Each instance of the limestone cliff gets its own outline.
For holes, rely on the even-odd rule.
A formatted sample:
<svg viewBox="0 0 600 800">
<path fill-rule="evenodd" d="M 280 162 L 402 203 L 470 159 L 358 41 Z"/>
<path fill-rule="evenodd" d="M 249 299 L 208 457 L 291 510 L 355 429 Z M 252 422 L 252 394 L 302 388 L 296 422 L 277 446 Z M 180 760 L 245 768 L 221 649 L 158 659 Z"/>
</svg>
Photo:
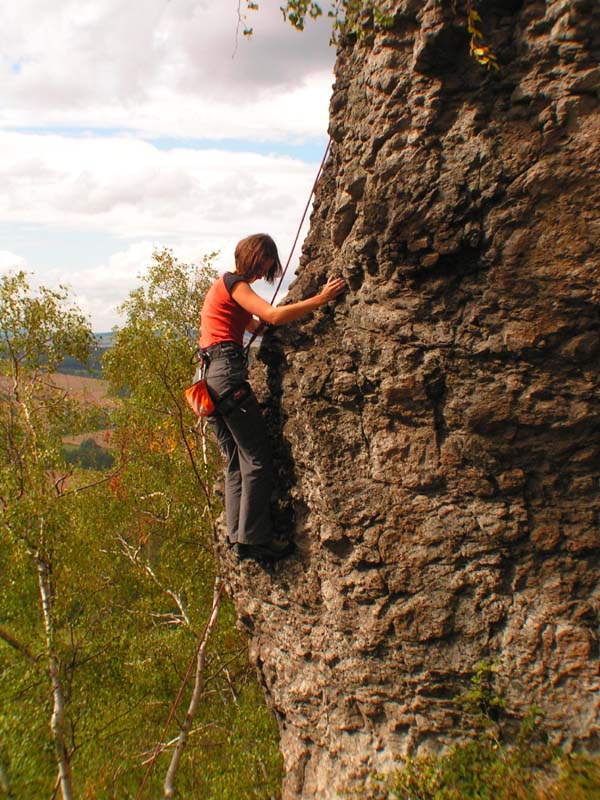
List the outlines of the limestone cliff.
<svg viewBox="0 0 600 800">
<path fill-rule="evenodd" d="M 277 437 L 281 524 L 293 514 L 299 553 L 269 574 L 250 564 L 239 567 L 223 555 L 239 619 L 251 633 L 251 651 L 280 726 L 286 770 L 284 798 L 336 798 L 343 787 L 358 786 L 370 771 L 395 768 L 394 756 L 445 745 L 460 735 L 462 722 L 452 698 L 466 687 L 475 664 L 485 658 L 498 663 L 497 686 L 515 715 L 538 703 L 557 739 L 598 750 L 600 701 L 598 614 L 600 606 L 600 417 L 598 369 L 600 362 L 600 103 L 600 5 L 593 0 L 490 0 L 482 5 L 483 28 L 502 68 L 488 72 L 469 57 L 464 4 L 417 0 L 395 0 L 393 27 L 340 45 L 330 119 L 333 148 L 320 186 L 291 301 L 313 292 L 333 270 L 343 273 L 351 289 L 342 300 L 304 322 L 280 329 L 265 342 L 253 376 Z"/>
</svg>

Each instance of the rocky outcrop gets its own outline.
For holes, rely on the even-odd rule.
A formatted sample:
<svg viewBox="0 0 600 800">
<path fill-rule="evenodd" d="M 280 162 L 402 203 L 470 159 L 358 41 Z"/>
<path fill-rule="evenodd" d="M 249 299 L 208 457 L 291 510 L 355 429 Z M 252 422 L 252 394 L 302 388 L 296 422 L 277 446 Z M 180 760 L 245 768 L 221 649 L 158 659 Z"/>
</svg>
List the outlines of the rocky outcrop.
<svg viewBox="0 0 600 800">
<path fill-rule="evenodd" d="M 497 663 L 496 688 L 517 716 L 538 704 L 556 740 L 598 750 L 600 701 L 598 618 L 600 603 L 600 416 L 598 369 L 600 362 L 600 195 L 599 164 L 600 6 L 592 0 L 490 0 L 481 6 L 484 32 L 501 65 L 499 71 L 486 71 L 469 57 L 464 4 L 404 0 L 393 3 L 394 25 L 340 46 L 331 112 L 332 152 L 320 185 L 298 277 L 288 300 L 311 294 L 332 270 L 342 272 L 350 287 L 344 299 L 305 322 L 278 330 L 264 345 L 253 375 L 278 438 L 281 525 L 293 512 L 298 554 L 270 572 L 224 560 L 240 621 L 251 633 L 251 651 L 279 724 L 286 767 L 285 798 L 336 798 L 344 788 L 360 785 L 371 772 L 394 769 L 396 756 L 443 747 L 461 735 L 464 724 L 453 698 L 467 687 L 475 664 L 486 658 Z"/>
</svg>

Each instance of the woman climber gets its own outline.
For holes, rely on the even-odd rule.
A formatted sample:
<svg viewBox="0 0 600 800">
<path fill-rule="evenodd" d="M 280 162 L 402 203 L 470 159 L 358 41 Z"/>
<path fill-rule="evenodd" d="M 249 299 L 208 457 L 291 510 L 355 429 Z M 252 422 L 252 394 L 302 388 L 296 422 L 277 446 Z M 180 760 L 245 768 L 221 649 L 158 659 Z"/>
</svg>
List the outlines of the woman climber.
<svg viewBox="0 0 600 800">
<path fill-rule="evenodd" d="M 278 325 L 297 320 L 332 300 L 345 289 L 344 279 L 331 277 L 319 293 L 305 300 L 278 307 L 272 306 L 253 291 L 250 284 L 263 277 L 270 284 L 283 273 L 275 242 L 267 234 L 256 234 L 241 240 L 235 248 L 235 272 L 227 272 L 216 281 L 207 293 L 201 311 L 200 353 L 207 366 L 205 374 L 206 383 L 217 402 L 217 413 L 208 418 L 226 460 L 225 489 L 225 504 L 228 540 L 240 559 L 248 558 L 272 561 L 288 556 L 295 549 L 292 542 L 275 538 L 270 511 L 270 498 L 273 486 L 273 474 L 268 433 L 257 399 L 247 383 L 247 368 L 243 345 L 244 331 L 258 332 L 268 325 Z"/>
</svg>

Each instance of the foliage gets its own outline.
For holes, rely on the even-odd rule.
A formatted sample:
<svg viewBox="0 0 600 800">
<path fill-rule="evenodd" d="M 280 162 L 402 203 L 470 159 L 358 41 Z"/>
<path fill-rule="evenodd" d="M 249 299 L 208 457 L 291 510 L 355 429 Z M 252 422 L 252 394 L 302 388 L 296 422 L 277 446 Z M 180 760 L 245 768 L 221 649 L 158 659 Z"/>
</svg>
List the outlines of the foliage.
<svg viewBox="0 0 600 800">
<path fill-rule="evenodd" d="M 11 535 L 13 543 L 29 554 L 43 554 L 51 548 L 53 517 L 67 474 L 62 453 L 62 432 L 88 418 L 88 412 L 51 381 L 51 372 L 67 354 L 84 359 L 93 340 L 89 324 L 77 308 L 66 305 L 67 295 L 65 290 L 52 291 L 43 287 L 36 293 L 29 288 L 25 273 L 5 275 L 0 281 L 0 373 L 6 377 L 0 395 L 1 438 L 0 443 L 0 519 L 4 533 Z"/>
<path fill-rule="evenodd" d="M 600 791 L 600 759 L 577 755 L 572 756 L 556 752 L 556 748 L 525 740 L 513 748 L 495 745 L 491 740 L 477 739 L 462 745 L 457 745 L 446 754 L 439 757 L 428 755 L 409 760 L 389 784 L 383 796 L 407 800 L 596 800 Z"/>
<path fill-rule="evenodd" d="M 485 66 L 489 69 L 498 69 L 497 58 L 490 48 L 485 42 L 485 38 L 479 26 L 482 21 L 481 16 L 470 4 L 468 12 L 468 32 L 470 36 L 470 53 L 481 65 Z M 477 0 L 472 1 L 477 2 Z"/>
<path fill-rule="evenodd" d="M 372 22 L 377 29 L 388 28 L 393 22 L 393 17 L 385 12 L 378 3 L 371 0 L 332 0 L 327 15 L 331 22 L 332 28 L 331 44 L 337 43 L 342 35 L 346 34 L 363 38 L 366 28 L 366 24 Z M 322 16 L 323 12 L 320 4 L 311 0 L 289 0 L 281 9 L 284 17 L 296 30 L 303 30 L 307 14 L 310 18 L 315 19 Z"/>
<path fill-rule="evenodd" d="M 62 447 L 62 432 L 81 423 L 88 412 L 51 381 L 51 373 L 67 354 L 85 360 L 93 339 L 89 324 L 77 308 L 66 306 L 67 290 L 52 291 L 42 287 L 34 294 L 28 285 L 25 273 L 5 275 L 0 281 L 0 374 L 7 378 L 1 392 L 2 437 L 0 448 L 1 506 L 5 531 L 11 529 L 13 517 L 18 518 L 21 513 L 30 513 L 29 520 L 40 518 L 48 504 L 53 504 L 58 490 L 49 481 L 49 470 L 63 470 Z M 30 537 L 29 549 L 40 544 Z M 16 537 L 21 543 L 25 541 L 21 535 Z"/>
<path fill-rule="evenodd" d="M 495 723 L 501 710 L 505 708 L 506 703 L 503 697 L 499 695 L 495 689 L 493 680 L 497 669 L 496 665 L 491 661 L 483 660 L 475 666 L 470 689 L 462 694 L 454 698 L 455 703 L 470 719 L 474 727 L 487 729 Z"/>
<path fill-rule="evenodd" d="M 143 764 L 155 746 L 210 608 L 215 567 L 212 555 L 213 518 L 220 509 L 212 493 L 215 455 L 183 401 L 182 390 L 189 381 L 199 305 L 215 274 L 208 259 L 199 267 L 179 264 L 168 251 L 157 253 L 142 286 L 125 301 L 126 323 L 117 334 L 106 365 L 114 393 L 124 393 L 111 411 L 111 444 L 116 460 L 110 470 L 66 464 L 63 439 L 65 432 L 107 420 L 54 387 L 50 371 L 68 353 L 85 361 L 92 334 L 62 292 L 32 295 L 23 276 L 4 279 L 0 293 L 3 335 L 2 372 L 11 378 L 2 382 L 0 442 L 0 562 L 4 566 L 0 592 L 0 796 L 45 797 L 56 796 L 57 746 L 49 724 L 55 710 L 54 685 L 62 690 L 62 763 L 72 771 L 73 796 L 101 800 L 136 796 L 142 778 Z M 181 796 L 262 798 L 275 795 L 282 776 L 275 724 L 263 705 L 230 604 L 226 603 L 209 643 L 204 692 L 177 781 Z M 173 745 L 167 744 L 155 767 L 145 798 L 161 796 L 161 785 Z M 40 563 L 46 577 L 47 615 L 40 604 Z"/>
<path fill-rule="evenodd" d="M 22 371 L 34 377 L 43 369 L 50 374 L 61 360 L 70 355 L 85 362 L 93 341 L 93 336 L 88 322 L 76 307 L 65 305 L 68 295 L 64 286 L 55 291 L 42 286 L 34 295 L 23 271 L 2 276 L 0 280 L 0 315 L 2 334 L 0 341 L 0 370 L 14 378 Z"/>
<path fill-rule="evenodd" d="M 362 40 L 369 28 L 384 30 L 393 26 L 394 17 L 389 11 L 389 3 L 378 0 L 330 0 L 330 8 L 326 11 L 332 27 L 330 43 L 337 44 L 343 35 L 350 35 Z M 481 0 L 469 0 L 465 24 L 469 35 L 471 56 L 480 64 L 489 69 L 498 69 L 497 58 L 487 43 L 481 28 L 482 18 L 473 5 Z M 288 0 L 280 8 L 285 20 L 296 30 L 303 32 L 307 19 L 315 20 L 323 16 L 323 5 L 315 0 Z M 260 6 L 253 0 L 246 0 L 246 5 L 249 11 L 256 11 Z M 438 2 L 448 2 L 454 15 L 458 14 L 455 0 L 438 0 Z M 252 35 L 253 29 L 245 21 L 244 36 Z"/>
<path fill-rule="evenodd" d="M 389 27 L 393 21 L 393 17 L 388 14 L 374 0 L 331 0 L 327 15 L 331 23 L 332 32 L 330 42 L 335 45 L 343 34 L 350 34 L 362 39 L 365 33 L 367 20 L 372 20 L 376 27 L 383 28 Z M 307 18 L 315 20 L 323 16 L 322 4 L 311 0 L 286 0 L 285 5 L 280 6 L 284 19 L 296 30 L 303 32 Z M 246 0 L 246 6 L 249 11 L 257 11 L 260 5 L 252 0 Z M 252 35 L 253 29 L 247 23 L 246 17 L 239 16 L 246 23 L 243 32 L 246 37 Z"/>
<path fill-rule="evenodd" d="M 73 727 L 69 730 L 68 706 L 75 666 L 72 626 L 61 604 L 65 596 L 59 591 L 61 562 L 57 555 L 69 542 L 71 508 L 65 488 L 70 471 L 63 459 L 61 432 L 81 413 L 85 413 L 51 381 L 51 372 L 67 354 L 84 360 L 93 340 L 89 324 L 77 308 L 67 305 L 66 290 L 53 291 L 43 287 L 33 293 L 23 272 L 4 276 L 0 281 L 0 371 L 8 378 L 0 398 L 0 527 L 7 588 L 2 595 L 2 618 L 11 627 L 0 632 L 3 642 L 13 648 L 13 659 L 3 664 L 3 699 L 0 726 L 3 783 L 10 788 L 15 774 L 47 793 L 50 784 L 47 768 L 28 777 L 18 774 L 41 754 L 46 768 L 51 762 L 53 746 L 63 799 L 72 797 L 70 761 L 73 750 Z M 17 710 L 21 698 L 35 712 L 32 719 L 21 718 Z M 27 752 L 25 742 L 32 742 L 32 751 Z"/>
<path fill-rule="evenodd" d="M 454 746 L 442 755 L 426 754 L 407 759 L 401 769 L 389 778 L 381 778 L 374 795 L 381 800 L 472 800 L 594 800 L 600 791 L 600 758 L 592 758 L 581 755 L 568 755 L 551 743 L 543 724 L 543 713 L 534 706 L 521 721 L 519 733 L 512 745 L 502 743 L 497 720 L 506 703 L 493 687 L 494 663 L 483 661 L 475 667 L 470 689 L 454 699 L 458 708 L 464 713 L 476 732 L 470 739 Z"/>
<path fill-rule="evenodd" d="M 261 690 L 255 682 L 248 680 L 237 696 L 235 702 L 228 702 L 222 706 L 222 716 L 213 719 L 213 726 L 205 740 L 205 746 L 209 748 L 210 758 L 192 757 L 191 774 L 185 778 L 190 793 L 181 796 L 200 797 L 210 800 L 268 800 L 279 796 L 279 788 L 283 776 L 280 756 L 274 744 L 276 733 L 276 724 L 265 706 Z"/>
</svg>

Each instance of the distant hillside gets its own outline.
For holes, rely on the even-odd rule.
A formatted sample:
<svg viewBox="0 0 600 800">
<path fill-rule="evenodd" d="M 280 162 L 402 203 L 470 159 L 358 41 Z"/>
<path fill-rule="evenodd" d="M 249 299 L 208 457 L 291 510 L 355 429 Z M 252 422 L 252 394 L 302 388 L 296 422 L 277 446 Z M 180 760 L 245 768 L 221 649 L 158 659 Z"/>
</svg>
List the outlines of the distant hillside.
<svg viewBox="0 0 600 800">
<path fill-rule="evenodd" d="M 98 332 L 94 333 L 98 346 L 103 348 L 108 349 L 113 346 L 114 338 L 114 331 L 110 331 L 108 332 Z"/>
</svg>

